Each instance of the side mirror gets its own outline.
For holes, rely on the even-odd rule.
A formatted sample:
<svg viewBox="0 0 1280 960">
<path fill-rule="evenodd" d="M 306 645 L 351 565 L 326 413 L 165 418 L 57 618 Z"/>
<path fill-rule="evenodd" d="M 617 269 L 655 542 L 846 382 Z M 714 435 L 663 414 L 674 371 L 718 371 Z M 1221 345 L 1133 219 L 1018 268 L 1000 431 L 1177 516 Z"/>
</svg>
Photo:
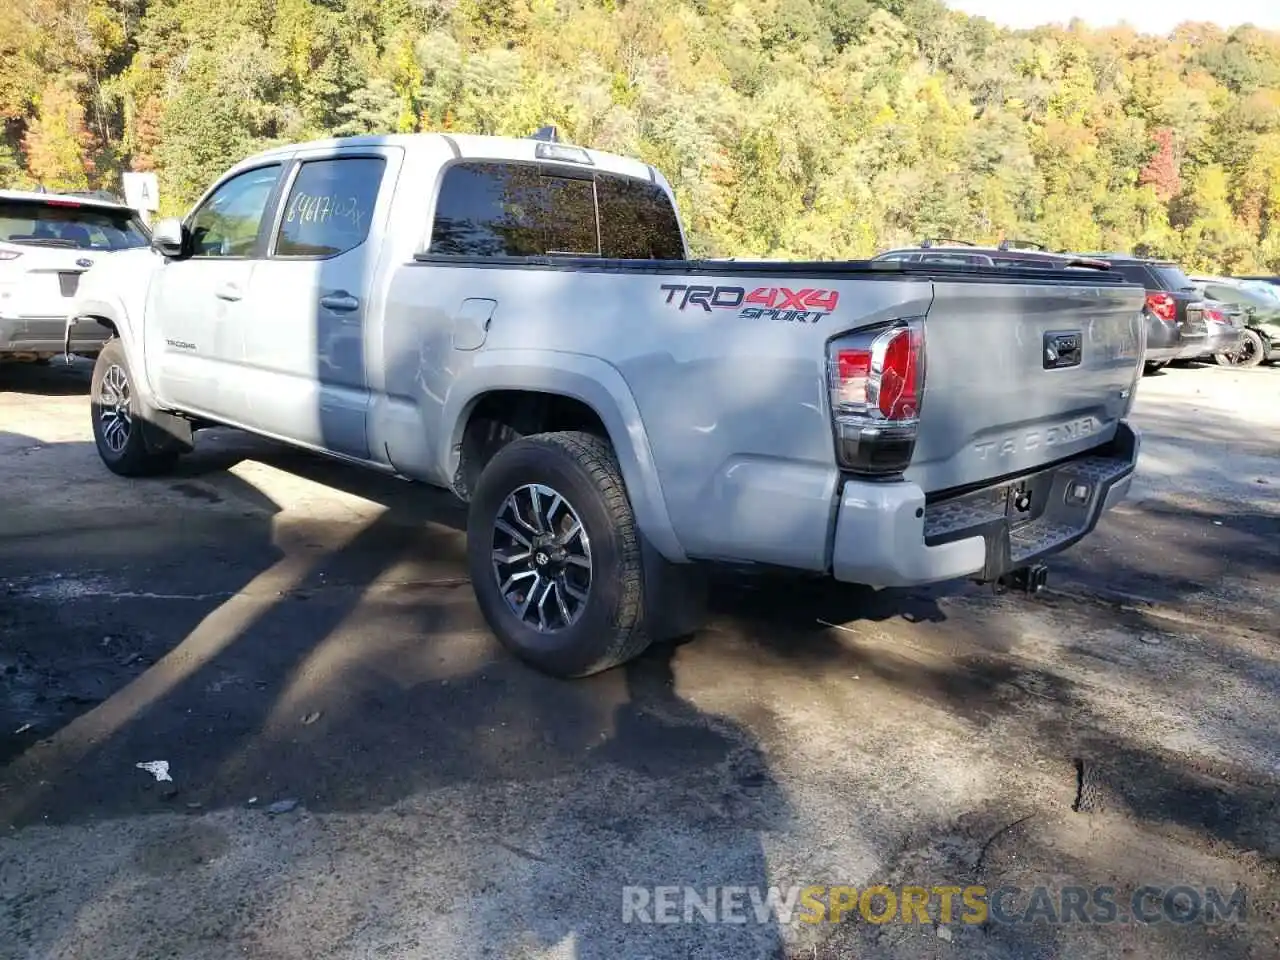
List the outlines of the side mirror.
<svg viewBox="0 0 1280 960">
<path fill-rule="evenodd" d="M 181 220 L 174 218 L 166 218 L 157 224 L 152 234 L 151 247 L 165 257 L 176 258 L 183 256 L 187 247 L 187 231 Z"/>
</svg>

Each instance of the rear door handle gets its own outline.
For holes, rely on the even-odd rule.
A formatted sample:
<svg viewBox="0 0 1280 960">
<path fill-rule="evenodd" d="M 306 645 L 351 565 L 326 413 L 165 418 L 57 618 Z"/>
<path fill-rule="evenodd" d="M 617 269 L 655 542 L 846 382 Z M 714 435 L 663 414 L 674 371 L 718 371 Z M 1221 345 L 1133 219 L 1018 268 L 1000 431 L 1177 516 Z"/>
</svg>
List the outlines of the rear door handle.
<svg viewBox="0 0 1280 960">
<path fill-rule="evenodd" d="M 360 305 L 359 299 L 342 291 L 321 297 L 319 303 L 327 309 L 338 312 L 351 312 L 357 310 Z"/>
<path fill-rule="evenodd" d="M 214 291 L 217 298 L 229 301 L 237 301 L 241 299 L 242 295 L 240 289 L 236 284 L 228 282 L 221 285 Z"/>
</svg>

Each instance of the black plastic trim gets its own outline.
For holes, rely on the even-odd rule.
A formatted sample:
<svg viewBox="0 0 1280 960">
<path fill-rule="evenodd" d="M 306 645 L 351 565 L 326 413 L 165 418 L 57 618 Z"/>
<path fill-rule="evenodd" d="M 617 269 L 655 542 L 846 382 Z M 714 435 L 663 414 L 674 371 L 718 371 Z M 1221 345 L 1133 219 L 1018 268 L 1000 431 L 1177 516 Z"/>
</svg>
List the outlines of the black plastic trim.
<svg viewBox="0 0 1280 960">
<path fill-rule="evenodd" d="M 427 253 L 415 254 L 412 263 L 460 268 L 575 271 L 662 275 L 725 276 L 749 275 L 851 278 L 892 281 L 935 281 L 1016 284 L 1021 283 L 1053 286 L 1127 288 L 1140 286 L 1108 274 L 1066 275 L 1060 270 L 1027 270 L 961 265 L 916 264 L 863 261 L 777 261 L 619 260 L 567 257 L 470 257 Z"/>
</svg>

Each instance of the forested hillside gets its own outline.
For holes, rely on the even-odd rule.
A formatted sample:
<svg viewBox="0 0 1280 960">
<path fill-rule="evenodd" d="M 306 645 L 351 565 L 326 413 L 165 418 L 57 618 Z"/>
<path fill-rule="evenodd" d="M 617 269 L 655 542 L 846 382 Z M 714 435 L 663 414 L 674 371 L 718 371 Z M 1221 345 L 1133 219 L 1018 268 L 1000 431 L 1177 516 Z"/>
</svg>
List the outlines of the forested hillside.
<svg viewBox="0 0 1280 960">
<path fill-rule="evenodd" d="M 1179 257 L 1196 269 L 1280 271 L 1280 34 L 1188 24 L 1168 38 L 1080 28 L 1011 32 L 948 10 L 935 0 L 12 0 L 0 5 L 0 185 L 118 189 L 120 171 L 157 169 L 167 211 L 181 210 L 225 166 L 266 145 L 332 134 L 443 130 L 524 135 L 551 122 L 572 142 L 637 155 L 659 166 L 674 183 L 698 253 L 823 258 L 861 257 L 894 243 L 935 235 L 982 240 L 1023 237 L 1070 249 L 1137 248 Z"/>
</svg>

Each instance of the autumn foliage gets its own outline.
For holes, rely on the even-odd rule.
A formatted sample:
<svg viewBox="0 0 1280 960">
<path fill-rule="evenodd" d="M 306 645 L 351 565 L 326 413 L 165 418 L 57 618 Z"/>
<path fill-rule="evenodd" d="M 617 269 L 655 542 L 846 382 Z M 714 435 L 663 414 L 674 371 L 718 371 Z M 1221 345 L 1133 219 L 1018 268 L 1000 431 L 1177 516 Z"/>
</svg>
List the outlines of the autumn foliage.
<svg viewBox="0 0 1280 960">
<path fill-rule="evenodd" d="M 0 5 L 0 186 L 117 189 L 123 170 L 157 170 L 165 212 L 181 211 L 226 166 L 269 145 L 324 136 L 440 130 L 523 135 L 551 122 L 570 140 L 641 157 L 661 168 L 674 185 L 697 254 L 848 259 L 928 236 L 1029 239 L 1060 249 L 1143 249 L 1179 258 L 1193 269 L 1280 271 L 1280 35 L 1246 27 L 1229 31 L 1188 23 L 1166 38 L 1078 25 L 1011 32 L 949 9 L 934 0 L 86 0 L 25 0 Z"/>
</svg>

